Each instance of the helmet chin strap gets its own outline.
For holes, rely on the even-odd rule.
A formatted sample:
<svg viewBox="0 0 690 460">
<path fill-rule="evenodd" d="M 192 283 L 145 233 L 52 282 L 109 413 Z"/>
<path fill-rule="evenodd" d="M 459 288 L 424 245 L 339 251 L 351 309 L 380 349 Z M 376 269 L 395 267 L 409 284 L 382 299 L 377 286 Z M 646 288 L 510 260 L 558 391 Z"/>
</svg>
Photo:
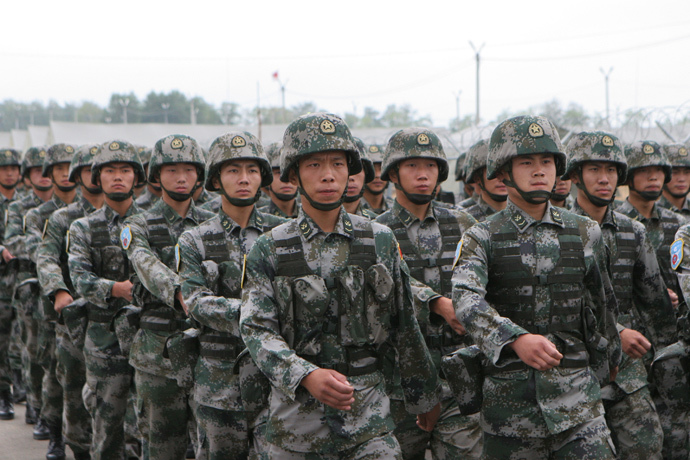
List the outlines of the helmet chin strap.
<svg viewBox="0 0 690 460">
<path fill-rule="evenodd" d="M 531 191 L 526 192 L 521 189 L 515 184 L 513 179 L 512 170 L 508 171 L 509 179 L 503 181 L 505 185 L 514 188 L 527 203 L 536 205 L 545 203 L 552 197 L 552 192 L 548 191 L 541 190 Z"/>
<path fill-rule="evenodd" d="M 161 185 L 161 189 L 165 191 L 170 198 L 171 198 L 175 201 L 179 202 L 183 202 L 190 199 L 194 193 L 195 192 L 195 188 L 193 187 L 191 191 L 187 193 L 182 193 L 170 191 L 165 188 Z"/>
<path fill-rule="evenodd" d="M 358 194 L 352 196 L 346 195 L 343 198 L 343 202 L 346 203 L 351 203 L 355 202 L 361 198 L 363 196 L 364 192 L 364 188 L 363 186 Z"/>
<path fill-rule="evenodd" d="M 364 189 L 371 194 L 376 196 L 380 195 L 384 193 L 388 187 L 388 183 L 379 191 L 374 191 L 367 185 L 369 184 L 365 184 L 363 188 Z"/>
<path fill-rule="evenodd" d="M 7 185 L 0 183 L 0 186 L 7 190 L 12 190 L 16 188 L 17 186 L 21 181 L 21 176 L 15 183 L 11 185 Z"/>
<path fill-rule="evenodd" d="M 661 189 L 657 192 L 650 192 L 638 191 L 634 186 L 634 176 L 633 179 L 629 181 L 629 189 L 636 192 L 643 200 L 648 201 L 656 201 L 662 194 L 663 189 Z"/>
<path fill-rule="evenodd" d="M 76 184 L 69 186 L 63 186 L 59 185 L 56 183 L 54 183 L 55 187 L 62 192 L 67 193 L 73 191 L 77 186 L 77 184 Z"/>
<path fill-rule="evenodd" d="M 684 193 L 679 194 L 671 192 L 667 185 L 665 185 L 663 186 L 663 190 L 664 190 L 672 196 L 672 197 L 677 199 L 684 198 L 687 196 L 687 193 L 683 194 Z"/>
<path fill-rule="evenodd" d="M 52 189 L 53 185 L 52 184 L 48 186 L 40 186 L 36 184 L 29 178 L 29 181 L 33 187 L 37 190 L 41 192 L 46 192 Z"/>
<path fill-rule="evenodd" d="M 342 196 L 336 201 L 332 203 L 324 203 L 318 202 L 314 200 L 307 194 L 302 185 L 301 178 L 297 170 L 297 176 L 299 183 L 298 189 L 300 194 L 305 197 L 312 207 L 318 210 L 323 211 L 330 211 L 339 208 L 342 204 L 344 196 L 345 197 L 347 191 L 346 187 Z"/>
<path fill-rule="evenodd" d="M 133 196 L 133 189 L 128 192 L 120 192 L 106 193 L 105 195 L 109 200 L 117 202 L 122 202 Z"/>
<path fill-rule="evenodd" d="M 439 184 L 437 182 L 431 194 L 414 194 L 406 192 L 403 187 L 398 184 L 399 183 L 394 183 L 396 190 L 401 191 L 405 195 L 408 200 L 414 204 L 419 205 L 424 205 L 429 203 L 435 198 L 436 194 Z"/>
<path fill-rule="evenodd" d="M 606 207 L 610 205 L 615 199 L 615 192 L 610 199 L 606 200 L 595 196 L 591 194 L 585 186 L 582 176 L 582 171 L 580 170 L 578 174 L 579 181 L 576 185 L 578 189 L 582 190 L 587 198 L 594 206 L 599 207 Z"/>
<path fill-rule="evenodd" d="M 220 182 L 220 191 L 221 195 L 227 199 L 230 204 L 237 207 L 245 207 L 253 205 L 260 199 L 261 193 L 261 189 L 259 188 L 254 196 L 250 198 L 234 198 L 229 196 Z"/>
<path fill-rule="evenodd" d="M 271 186 L 268 186 L 268 188 L 278 200 L 285 202 L 290 201 L 296 198 L 298 192 L 296 191 L 292 194 L 287 194 L 277 193 L 277 192 L 273 190 Z"/>
<path fill-rule="evenodd" d="M 485 187 L 484 180 L 483 178 L 479 181 L 479 185 L 482 191 L 488 195 L 493 201 L 498 202 L 505 202 L 507 199 L 507 193 L 506 195 L 502 195 L 496 194 L 489 192 Z"/>
</svg>

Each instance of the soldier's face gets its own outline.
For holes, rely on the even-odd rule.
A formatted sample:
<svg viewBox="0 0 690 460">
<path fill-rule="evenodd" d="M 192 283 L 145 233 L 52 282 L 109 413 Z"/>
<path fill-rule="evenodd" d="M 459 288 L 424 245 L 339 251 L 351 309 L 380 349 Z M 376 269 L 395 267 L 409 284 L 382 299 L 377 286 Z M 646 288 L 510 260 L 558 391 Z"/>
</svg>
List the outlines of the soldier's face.
<svg viewBox="0 0 690 460">
<path fill-rule="evenodd" d="M 671 180 L 666 186 L 672 194 L 676 195 L 687 194 L 690 189 L 690 168 L 686 167 L 673 167 Z"/>
<path fill-rule="evenodd" d="M 582 177 L 583 185 L 590 194 L 598 198 L 605 200 L 610 200 L 614 195 L 618 179 L 618 169 L 612 163 L 604 162 L 587 162 L 582 167 Z M 572 180 L 578 184 L 580 179 L 575 175 Z"/>
<path fill-rule="evenodd" d="M 42 172 L 42 167 L 34 167 L 29 170 L 29 178 L 31 183 L 38 186 L 43 187 L 47 187 L 52 185 L 51 179 L 48 177 L 43 177 Z"/>
<path fill-rule="evenodd" d="M 507 189 L 502 180 L 497 178 L 489 180 L 487 178 L 487 172 L 486 168 L 483 168 L 483 171 L 479 173 L 484 175 L 484 188 L 490 193 L 497 195 L 507 195 Z M 481 193 L 481 189 L 478 189 L 476 193 Z"/>
<path fill-rule="evenodd" d="M 349 176 L 347 190 L 347 196 L 355 196 L 359 194 L 362 189 L 364 185 L 365 177 L 365 173 L 363 169 L 361 172 L 355 175 Z"/>
<path fill-rule="evenodd" d="M 515 157 L 512 160 L 512 174 L 514 182 L 520 189 L 526 192 L 533 191 L 552 191 L 556 180 L 556 165 L 552 154 L 534 154 Z M 511 187 L 508 187 L 508 193 L 511 199 L 519 198 L 518 192 Z M 505 176 L 499 175 L 499 178 L 505 179 Z M 504 171 L 502 174 L 507 175 Z"/>
<path fill-rule="evenodd" d="M 127 163 L 110 163 L 105 165 L 101 168 L 99 181 L 102 189 L 105 194 L 118 193 L 128 193 L 132 188 L 134 184 L 136 175 L 132 166 Z"/>
<path fill-rule="evenodd" d="M 374 163 L 375 177 L 373 181 L 367 184 L 368 188 L 374 192 L 379 192 L 384 189 L 388 185 L 388 181 L 381 180 L 381 163 Z"/>
<path fill-rule="evenodd" d="M 7 186 L 11 186 L 17 183 L 20 175 L 20 170 L 19 166 L 9 165 L 11 166 L 0 166 L 0 183 Z"/>
<path fill-rule="evenodd" d="M 636 169 L 633 172 L 633 184 L 635 190 L 643 192 L 659 192 L 663 186 L 664 180 L 664 172 L 662 167 L 658 166 L 649 166 Z"/>
<path fill-rule="evenodd" d="M 571 180 L 563 180 L 557 176 L 556 181 L 555 188 L 554 190 L 556 194 L 563 195 L 570 193 L 572 182 Z"/>
<path fill-rule="evenodd" d="M 425 158 L 412 158 L 400 162 L 397 171 L 391 171 L 390 176 L 392 182 L 397 183 L 408 193 L 421 194 L 428 195 L 434 193 L 438 179 L 438 164 L 436 160 Z"/>
<path fill-rule="evenodd" d="M 214 179 L 214 185 L 222 187 L 226 194 L 232 198 L 247 199 L 252 198 L 256 195 L 261 183 L 261 172 L 258 162 L 253 160 L 233 160 L 222 165 L 220 171 L 220 183 L 218 183 L 218 178 Z"/>
<path fill-rule="evenodd" d="M 160 183 L 164 190 L 185 194 L 189 194 L 197 182 L 198 174 L 196 166 L 186 163 L 177 163 L 173 164 L 167 164 L 162 166 L 160 172 Z"/>
<path fill-rule="evenodd" d="M 51 176 L 54 183 L 61 186 L 70 186 L 75 184 L 69 181 L 69 171 L 70 163 L 58 163 L 52 167 Z"/>
<path fill-rule="evenodd" d="M 289 182 L 285 182 L 281 181 L 280 176 L 280 168 L 273 168 L 272 170 L 273 178 L 273 183 L 269 186 L 269 190 L 281 194 L 290 195 L 294 194 L 297 190 L 297 186 Z"/>
<path fill-rule="evenodd" d="M 305 191 L 314 200 L 321 203 L 333 203 L 339 200 L 345 191 L 348 181 L 348 169 L 346 152 L 339 150 L 310 154 L 300 159 L 298 164 L 299 178 Z M 293 168 L 290 172 L 290 182 L 296 186 L 300 184 Z"/>
</svg>

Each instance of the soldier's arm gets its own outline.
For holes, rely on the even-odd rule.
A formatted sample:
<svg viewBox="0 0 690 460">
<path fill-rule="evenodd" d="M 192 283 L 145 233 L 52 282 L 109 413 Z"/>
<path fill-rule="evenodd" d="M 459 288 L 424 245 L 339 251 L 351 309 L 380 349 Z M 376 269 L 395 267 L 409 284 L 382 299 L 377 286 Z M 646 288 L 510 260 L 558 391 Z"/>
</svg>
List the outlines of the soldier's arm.
<svg viewBox="0 0 690 460">
<path fill-rule="evenodd" d="M 190 313 L 198 322 L 213 329 L 239 335 L 239 316 L 241 299 L 232 299 L 216 295 L 213 290 L 208 284 L 202 265 L 202 257 L 193 235 L 194 230 L 184 232 L 179 239 L 180 254 L 181 258 L 179 275 L 181 280 L 181 291 L 184 301 L 188 305 Z"/>
<path fill-rule="evenodd" d="M 95 305 L 105 308 L 109 305 L 107 302 L 111 295 L 112 288 L 115 283 L 115 280 L 110 280 L 97 276 L 91 249 L 91 237 L 88 225 L 84 219 L 77 219 L 70 227 L 70 245 L 68 253 L 68 262 L 72 281 L 78 294 Z"/>
<path fill-rule="evenodd" d="M 37 268 L 38 278 L 44 292 L 47 296 L 52 298 L 59 290 L 63 290 L 74 296 L 74 293 L 70 293 L 66 285 L 62 275 L 62 270 L 60 266 L 60 256 L 59 252 L 66 235 L 66 229 L 59 221 L 58 213 L 53 213 L 48 221 L 45 235 L 36 252 Z"/>
<path fill-rule="evenodd" d="M 8 214 L 7 223 L 5 228 L 4 243 L 5 248 L 15 256 L 19 256 L 23 254 L 24 244 L 23 217 L 19 202 L 13 202 L 8 209 Z"/>
<path fill-rule="evenodd" d="M 243 290 L 240 318 L 240 329 L 242 337 L 254 361 L 271 382 L 274 387 L 294 399 L 296 389 L 307 375 L 319 367 L 299 357 L 281 334 L 280 312 L 273 286 L 275 270 L 275 243 L 264 234 L 255 243 L 247 258 L 246 283 Z"/>
<path fill-rule="evenodd" d="M 31 261 L 35 263 L 37 262 L 37 250 L 42 240 L 43 224 L 41 221 L 37 208 L 33 208 L 26 215 L 25 244 L 26 250 Z"/>
<path fill-rule="evenodd" d="M 175 296 L 180 284 L 180 277 L 176 273 L 158 258 L 149 245 L 148 236 L 148 230 L 144 219 L 137 215 L 126 220 L 123 225 L 131 227 L 132 239 L 127 251 L 127 255 L 135 270 L 141 283 L 153 295 L 171 307 L 175 306 Z"/>
<path fill-rule="evenodd" d="M 683 296 L 686 300 L 690 299 L 690 254 L 688 250 L 690 247 L 690 224 L 681 226 L 676 233 L 675 240 L 680 240 L 683 242 L 681 255 L 682 257 L 680 262 L 675 271 Z"/>
</svg>

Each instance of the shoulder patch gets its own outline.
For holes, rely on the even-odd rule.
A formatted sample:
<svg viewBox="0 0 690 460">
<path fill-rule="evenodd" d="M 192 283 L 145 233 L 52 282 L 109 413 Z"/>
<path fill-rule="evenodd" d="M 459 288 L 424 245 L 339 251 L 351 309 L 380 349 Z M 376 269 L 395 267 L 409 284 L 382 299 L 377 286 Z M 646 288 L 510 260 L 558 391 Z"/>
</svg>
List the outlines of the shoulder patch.
<svg viewBox="0 0 690 460">
<path fill-rule="evenodd" d="M 68 230 L 66 231 L 65 240 L 65 250 L 68 254 L 69 251 L 70 243 L 70 231 Z"/>
<path fill-rule="evenodd" d="M 670 247 L 671 265 L 672 269 L 676 270 L 681 263 L 683 259 L 683 251 L 684 241 L 681 239 L 676 239 Z"/>
<path fill-rule="evenodd" d="M 42 240 L 44 240 L 46 235 L 48 224 L 48 219 L 45 220 L 43 231 L 42 234 Z"/>
<path fill-rule="evenodd" d="M 132 239 L 132 234 L 130 226 L 128 225 L 121 231 L 120 238 L 123 249 L 127 250 L 129 247 L 131 243 Z"/>
<path fill-rule="evenodd" d="M 180 256 L 180 249 L 179 244 L 180 243 L 176 244 L 174 250 L 174 254 L 176 270 L 179 273 L 181 257 Z"/>
<path fill-rule="evenodd" d="M 552 207 L 551 210 L 551 214 L 553 221 L 559 224 L 563 224 L 563 222 L 561 214 L 555 207 Z"/>
<path fill-rule="evenodd" d="M 460 240 L 456 248 L 453 265 L 452 264 L 452 268 L 453 270 L 456 266 L 461 256 L 462 252 L 463 240 Z"/>
<path fill-rule="evenodd" d="M 400 257 L 401 260 L 404 260 L 403 253 L 402 251 L 399 243 L 397 243 L 397 247 Z"/>
<path fill-rule="evenodd" d="M 246 272 L 247 256 L 245 253 L 243 256 L 243 261 L 241 277 L 240 289 L 243 289 L 243 286 L 245 278 Z"/>
</svg>

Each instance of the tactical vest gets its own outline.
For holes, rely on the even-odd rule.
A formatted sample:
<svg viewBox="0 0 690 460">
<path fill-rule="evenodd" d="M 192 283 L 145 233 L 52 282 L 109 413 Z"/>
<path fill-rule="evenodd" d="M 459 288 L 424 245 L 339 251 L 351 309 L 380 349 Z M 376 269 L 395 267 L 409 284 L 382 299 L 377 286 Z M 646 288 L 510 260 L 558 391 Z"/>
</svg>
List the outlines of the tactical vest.
<svg viewBox="0 0 690 460">
<path fill-rule="evenodd" d="M 63 279 L 70 292 L 75 292 L 69 271 L 68 262 L 68 256 L 67 239 L 63 238 L 61 242 L 59 253 L 59 261 L 62 271 Z M 68 206 L 66 211 L 67 217 L 66 224 L 68 230 L 71 223 L 80 218 L 85 216 L 85 211 L 82 205 L 76 205 L 74 206 Z"/>
<path fill-rule="evenodd" d="M 611 271 L 613 289 L 619 305 L 619 310 L 621 315 L 633 315 L 633 309 L 632 295 L 633 287 L 633 272 L 636 259 L 636 254 L 637 242 L 635 236 L 633 225 L 629 220 L 618 219 L 618 228 L 615 232 L 616 252 L 611 254 L 611 261 L 610 265 Z M 626 327 L 632 327 L 631 323 L 626 325 Z"/>
<path fill-rule="evenodd" d="M 371 303 L 377 302 L 375 290 L 363 278 L 361 289 L 353 289 L 341 279 L 342 274 L 352 267 L 357 267 L 365 272 L 377 264 L 377 259 L 372 222 L 364 221 L 361 228 L 352 228 L 352 239 L 348 261 L 342 272 L 334 277 L 322 278 L 328 292 L 327 296 L 315 304 L 307 306 L 298 304 L 299 288 L 296 283 L 300 277 L 315 276 L 305 258 L 297 221 L 273 228 L 272 234 L 276 245 L 276 278 L 284 277 L 290 280 L 290 297 L 292 305 L 286 307 L 296 312 L 293 320 L 294 337 L 288 341 L 301 357 L 321 367 L 334 369 L 347 376 L 363 375 L 376 371 L 379 360 L 376 340 L 371 337 L 371 321 L 380 320 L 382 324 L 386 323 L 382 309 L 370 309 Z M 333 362 L 332 357 L 326 357 L 323 352 L 315 352 L 299 345 L 306 342 L 321 343 L 320 338 L 326 335 L 333 337 L 335 342 L 340 344 L 338 350 L 329 350 L 330 354 L 340 354 L 344 358 L 339 362 Z M 354 345 L 344 344 L 341 334 L 341 321 L 344 317 L 349 319 L 349 333 Z M 336 295 L 338 311 L 334 314 L 336 321 L 330 321 L 324 316 L 328 309 L 329 299 Z M 309 319 L 302 322 L 300 318 L 299 308 L 309 310 Z M 357 318 L 351 317 L 349 310 L 364 313 Z M 346 225 L 352 226 L 349 215 L 345 214 Z M 369 319 L 367 312 L 379 316 L 375 319 Z M 356 364 L 363 361 L 368 364 Z"/>
<path fill-rule="evenodd" d="M 670 247 L 675 238 L 675 233 L 681 225 L 674 216 L 664 215 L 672 212 L 665 213 L 659 208 L 660 218 L 660 224 L 663 236 L 662 243 L 656 250 L 657 258 L 661 272 L 667 287 L 677 293 L 682 301 L 682 291 L 680 288 L 676 274 L 671 268 L 670 263 Z"/>
<path fill-rule="evenodd" d="M 105 219 L 95 219 L 90 222 L 91 232 L 91 241 L 92 249 L 99 254 L 100 266 L 95 268 L 98 275 L 103 278 L 115 281 L 126 281 L 129 277 L 129 265 L 125 250 L 118 244 L 112 242 L 108 224 Z"/>
</svg>

